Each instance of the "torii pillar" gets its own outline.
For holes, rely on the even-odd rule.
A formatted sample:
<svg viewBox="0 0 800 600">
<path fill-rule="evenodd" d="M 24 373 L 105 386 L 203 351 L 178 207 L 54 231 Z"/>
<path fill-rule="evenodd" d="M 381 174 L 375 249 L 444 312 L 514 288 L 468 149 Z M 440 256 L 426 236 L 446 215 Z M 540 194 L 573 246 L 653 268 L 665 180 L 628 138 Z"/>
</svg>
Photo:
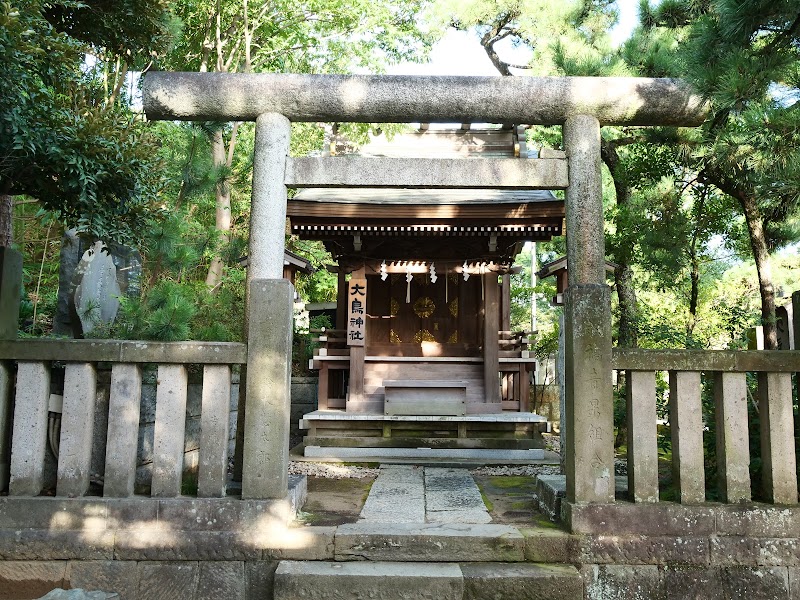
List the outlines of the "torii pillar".
<svg viewBox="0 0 800 600">
<path fill-rule="evenodd" d="M 568 286 L 565 295 L 566 449 L 567 501 L 572 502 L 614 502 L 613 400 L 611 372 L 611 314 L 609 289 L 605 282 L 604 222 L 603 216 L 600 153 L 600 123 L 595 116 L 579 115 L 566 119 L 563 128 L 563 139 L 569 167 L 569 185 L 566 190 L 566 211 Z"/>
<path fill-rule="evenodd" d="M 257 116 L 254 149 L 254 165 L 250 221 L 249 256 L 247 275 L 247 368 L 242 483 L 242 497 L 254 499 L 283 499 L 288 497 L 288 462 L 291 395 L 292 318 L 294 287 L 283 275 L 287 189 L 284 183 L 286 162 L 290 140 L 290 122 L 285 116 L 275 113 L 265 113 Z"/>
</svg>

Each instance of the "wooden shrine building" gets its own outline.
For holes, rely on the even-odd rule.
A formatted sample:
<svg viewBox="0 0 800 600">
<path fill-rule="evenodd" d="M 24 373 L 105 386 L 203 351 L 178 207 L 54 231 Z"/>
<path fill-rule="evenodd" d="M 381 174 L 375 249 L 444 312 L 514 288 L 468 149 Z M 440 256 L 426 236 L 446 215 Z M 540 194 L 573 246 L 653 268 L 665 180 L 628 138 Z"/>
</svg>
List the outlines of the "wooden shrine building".
<svg viewBox="0 0 800 600">
<path fill-rule="evenodd" d="M 525 241 L 542 241 L 563 233 L 564 203 L 546 190 L 336 188 L 303 189 L 286 205 L 292 233 L 304 239 L 322 241 L 338 263 L 338 292 L 336 328 L 320 333 L 321 346 L 313 358 L 313 367 L 319 369 L 319 410 L 305 419 L 311 429 L 320 415 L 341 425 L 343 413 L 404 418 L 435 416 L 465 417 L 473 415 L 528 413 L 529 374 L 536 365 L 528 350 L 528 332 L 513 332 L 510 326 L 510 275 L 515 269 L 513 262 Z M 465 129 L 457 130 L 430 130 L 397 136 L 390 142 L 375 141 L 363 149 L 361 155 L 453 157 L 520 157 L 516 129 Z"/>
</svg>

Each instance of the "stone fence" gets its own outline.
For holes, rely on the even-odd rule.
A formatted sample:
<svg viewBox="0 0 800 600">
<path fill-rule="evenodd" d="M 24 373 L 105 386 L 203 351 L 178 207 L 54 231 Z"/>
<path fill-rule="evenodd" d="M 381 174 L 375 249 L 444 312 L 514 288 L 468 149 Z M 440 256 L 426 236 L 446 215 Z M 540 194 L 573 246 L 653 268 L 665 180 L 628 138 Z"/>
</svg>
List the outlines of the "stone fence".
<svg viewBox="0 0 800 600">
<path fill-rule="evenodd" d="M 139 477 L 140 484 L 147 478 L 152 497 L 176 497 L 186 492 L 183 479 L 188 422 L 192 430 L 187 434 L 195 438 L 191 449 L 199 448 L 196 485 L 198 497 L 225 497 L 228 472 L 232 394 L 232 367 L 246 362 L 246 345 L 230 343 L 181 342 L 167 343 L 87 340 L 30 340 L 0 342 L 0 490 L 8 486 L 9 496 L 39 496 L 46 484 L 48 443 L 58 448 L 55 494 L 70 497 L 87 495 L 92 475 L 102 472 L 104 497 L 133 497 L 138 463 L 153 462 L 149 474 Z M 111 365 L 107 412 L 96 406 L 99 387 L 97 366 L 103 362 Z M 142 367 L 155 364 L 155 403 L 141 402 L 150 396 L 152 384 L 142 383 Z M 201 390 L 189 385 L 189 369 L 202 373 Z M 51 387 L 51 374 L 64 362 L 63 381 Z M 191 419 L 186 419 L 190 391 L 198 393 Z M 60 413 L 60 431 L 50 431 L 56 424 L 51 413 Z M 51 392 L 64 390 L 53 398 L 62 399 L 61 406 L 52 406 Z M 141 413 L 141 407 L 155 412 L 149 419 Z M 152 426 L 139 427 L 141 421 L 153 420 Z"/>
<path fill-rule="evenodd" d="M 656 394 L 655 371 L 669 371 L 669 408 L 671 428 L 674 476 L 680 503 L 695 504 L 706 501 L 703 438 L 704 427 L 701 400 L 701 373 L 709 381 L 713 381 L 719 495 L 723 502 L 734 504 L 751 500 L 747 372 L 757 374 L 757 407 L 760 425 L 762 472 L 762 488 L 768 500 L 776 504 L 796 504 L 798 500 L 795 448 L 795 434 L 792 391 L 792 373 L 800 370 L 800 352 L 652 351 L 619 351 L 615 353 L 614 366 L 627 372 L 628 381 L 629 465 L 630 488 L 634 502 L 658 501 L 658 456 L 656 446 Z"/>
<path fill-rule="evenodd" d="M 237 362 L 225 366 L 231 367 L 229 394 L 220 388 L 213 396 L 215 404 L 209 405 L 210 386 L 225 385 L 227 376 L 218 381 L 208 379 L 206 366 L 218 364 L 210 361 L 240 361 L 244 352 L 244 345 L 197 343 L 160 344 L 155 342 L 86 341 L 60 340 L 30 340 L 0 343 L 0 454 L 0 492 L 8 489 L 9 480 L 11 424 L 10 415 L 13 410 L 16 382 L 27 389 L 18 396 L 27 405 L 37 392 L 30 386 L 30 367 L 22 366 L 23 379 L 17 379 L 18 369 L 9 357 L 49 359 L 37 361 L 45 363 L 44 372 L 40 366 L 38 378 L 49 376 L 49 382 L 39 392 L 48 396 L 46 439 L 41 484 L 43 492 L 49 493 L 56 489 L 61 436 L 68 444 L 74 433 L 66 430 L 75 420 L 71 414 L 64 415 L 63 391 L 75 395 L 76 389 L 65 386 L 67 366 L 78 358 L 93 366 L 95 398 L 92 406 L 86 405 L 79 421 L 81 430 L 92 437 L 89 473 L 90 484 L 98 484 L 91 494 L 103 486 L 106 475 L 107 460 L 109 437 L 121 428 L 117 420 L 124 417 L 126 431 L 137 430 L 136 446 L 132 435 L 124 452 L 135 451 L 134 494 L 149 495 L 155 460 L 155 435 L 158 414 L 165 419 L 165 410 L 157 411 L 159 398 L 165 398 L 164 370 L 157 364 L 173 353 L 190 351 L 186 359 L 201 361 L 184 365 L 187 372 L 185 423 L 183 428 L 182 495 L 196 495 L 203 439 L 203 419 L 218 418 L 226 427 L 225 461 L 232 462 L 235 450 L 239 404 L 240 374 Z M 290 432 L 294 444 L 303 436 L 298 427 L 301 416 L 316 409 L 317 377 L 293 377 L 291 384 L 291 413 Z M 138 384 L 121 388 L 118 381 L 125 368 L 115 358 L 137 366 Z M 66 402 L 66 410 L 70 411 L 75 399 L 71 395 Z M 124 469 L 130 468 L 130 456 L 126 455 Z M 155 362 L 146 362 L 145 352 L 149 353 Z M 87 381 L 85 388 L 90 395 L 91 381 Z M 112 444 L 109 452 L 119 451 L 119 447 Z M 224 462 L 221 454 L 212 461 Z M 223 418 L 223 405 L 227 397 L 227 407 Z M 115 396 L 113 403 L 109 400 L 113 388 Z M 113 486 L 115 475 L 112 471 L 109 475 Z M 75 365 L 68 368 L 73 378 Z M 197 353 L 211 353 L 210 359 Z M 217 441 L 205 439 L 206 446 Z M 138 409 L 134 408 L 138 389 Z M 210 450 L 206 448 L 207 463 Z"/>
<path fill-rule="evenodd" d="M 628 443 L 627 447 L 628 495 L 633 504 L 624 503 L 593 505 L 570 502 L 562 505 L 562 515 L 573 533 L 636 530 L 657 511 L 657 503 L 669 505 L 673 515 L 688 514 L 700 504 L 707 510 L 724 509 L 718 503 L 745 506 L 756 513 L 770 514 L 771 506 L 751 505 L 750 452 L 748 402 L 753 403 L 759 422 L 763 501 L 784 507 L 797 507 L 798 501 L 792 374 L 800 371 L 800 351 L 713 351 L 614 349 L 612 356 L 613 368 L 626 373 Z M 673 481 L 677 495 L 677 503 L 660 501 L 658 453 L 656 372 L 668 372 Z M 706 493 L 704 434 L 709 423 L 704 422 L 701 397 L 704 383 L 713 385 L 713 417 L 716 435 L 717 500 L 709 503 Z M 595 428 L 589 433 L 600 443 L 614 445 L 613 432 Z M 747 381 L 748 373 L 757 378 L 757 392 L 751 395 Z"/>
</svg>

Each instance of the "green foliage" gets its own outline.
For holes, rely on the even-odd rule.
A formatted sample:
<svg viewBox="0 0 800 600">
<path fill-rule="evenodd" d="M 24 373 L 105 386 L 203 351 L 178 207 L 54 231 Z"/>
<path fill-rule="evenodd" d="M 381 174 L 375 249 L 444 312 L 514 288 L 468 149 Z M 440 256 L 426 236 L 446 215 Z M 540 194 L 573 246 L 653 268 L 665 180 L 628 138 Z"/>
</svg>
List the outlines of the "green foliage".
<svg viewBox="0 0 800 600">
<path fill-rule="evenodd" d="M 121 339 L 149 339 L 163 341 L 199 340 L 216 341 L 238 341 L 242 340 L 244 303 L 243 290 L 244 271 L 229 269 L 226 278 L 216 293 L 212 294 L 202 282 L 181 283 L 163 278 L 146 291 L 140 299 L 121 298 L 120 312 L 114 324 L 109 328 L 91 331 L 94 337 L 111 337 Z"/>
<path fill-rule="evenodd" d="M 557 321 L 553 328 L 538 335 L 535 340 L 532 349 L 534 356 L 542 360 L 554 357 L 558 351 L 559 339 L 559 329 Z"/>
<path fill-rule="evenodd" d="M 312 359 L 316 351 L 321 345 L 312 339 L 320 334 L 314 331 L 332 328 L 333 324 L 329 316 L 324 314 L 320 314 L 310 318 L 307 330 L 299 330 L 295 328 L 293 340 L 293 348 L 292 357 L 293 361 L 292 370 L 294 376 L 305 376 L 309 375 L 308 364 L 310 359 Z"/>
<path fill-rule="evenodd" d="M 160 68 L 186 70 L 253 71 L 335 73 L 349 72 L 357 66 L 379 71 L 388 63 L 404 60 L 418 61 L 424 58 L 431 38 L 418 27 L 416 16 L 423 4 L 422 0 L 389 1 L 385 0 L 359 0 L 343 2 L 339 0 L 271 1 L 251 1 L 246 4 L 230 1 L 211 3 L 183 0 L 173 3 L 172 9 L 182 24 L 182 31 L 170 53 L 159 62 Z M 214 42 L 218 17 L 221 25 L 220 36 L 225 42 L 224 56 L 214 56 Z M 243 5 L 248 11 L 245 16 Z"/>
<path fill-rule="evenodd" d="M 89 12 L 78 2 L 42 3 L 32 0 L 17 0 L 13 6 L 8 3 L 0 4 L 0 79 L 4 88 L 0 101 L 0 193 L 14 195 L 27 194 L 37 199 L 49 210 L 57 212 L 63 220 L 76 224 L 89 235 L 117 240 L 131 239 L 132 232 L 141 228 L 151 200 L 160 190 L 159 169 L 155 166 L 153 139 L 134 115 L 124 107 L 108 101 L 102 82 L 81 68 L 85 53 L 91 49 L 82 39 L 97 22 L 82 17 L 90 12 L 96 20 L 113 19 L 115 15 L 106 8 Z M 115 53 L 125 44 L 145 41 L 137 31 L 121 24 L 113 40 L 102 40 L 107 27 L 93 33 L 95 47 L 113 44 Z M 161 8 L 160 0 L 156 5 L 137 3 L 140 11 L 158 20 Z M 68 31 L 62 31 L 47 20 L 46 15 Z M 71 37 L 68 32 L 80 32 L 80 37 Z"/>
<path fill-rule="evenodd" d="M 521 267 L 521 272 L 516 274 L 511 274 L 511 294 L 510 317 L 511 329 L 514 331 L 532 331 L 531 316 L 531 303 L 533 296 L 534 290 L 531 284 L 531 253 L 526 250 L 519 254 L 515 260 L 515 264 Z"/>
<path fill-rule="evenodd" d="M 111 57 L 123 57 L 141 68 L 158 52 L 169 45 L 173 25 L 169 11 L 170 3 L 166 0 L 119 0 L 91 5 L 78 0 L 62 0 L 58 2 L 41 3 L 44 18 L 57 30 L 92 48 L 95 54 L 101 53 Z"/>
<path fill-rule="evenodd" d="M 599 47 L 607 45 L 606 31 L 617 21 L 617 13 L 613 2 L 606 0 L 585 1 L 573 0 L 503 0 L 497 1 L 475 0 L 439 0 L 433 3 L 428 19 L 440 27 L 452 26 L 462 30 L 475 30 L 494 65 L 504 73 L 503 68 L 531 69 L 536 76 L 552 74 L 553 66 L 561 57 L 569 55 L 579 39 L 588 40 Z M 514 46 L 528 46 L 533 54 L 527 64 L 511 64 L 498 57 L 494 44 L 506 38 L 511 39 Z M 592 60 L 585 54 L 575 60 Z"/>
</svg>

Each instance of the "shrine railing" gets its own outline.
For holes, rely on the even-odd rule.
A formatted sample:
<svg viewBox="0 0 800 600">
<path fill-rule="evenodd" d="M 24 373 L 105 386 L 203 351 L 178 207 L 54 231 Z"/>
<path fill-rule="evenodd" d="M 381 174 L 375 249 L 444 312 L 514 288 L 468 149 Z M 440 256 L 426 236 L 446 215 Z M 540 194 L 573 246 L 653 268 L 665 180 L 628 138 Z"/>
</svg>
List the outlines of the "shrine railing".
<svg viewBox="0 0 800 600">
<path fill-rule="evenodd" d="M 345 407 L 350 364 L 349 359 L 350 353 L 346 339 L 346 330 L 320 328 L 322 329 L 311 329 L 310 333 L 314 334 L 311 342 L 318 345 L 314 351 L 314 356 L 309 361 L 309 369 L 319 370 L 318 389 L 318 409 L 341 408 Z"/>
<path fill-rule="evenodd" d="M 529 345 L 529 332 L 525 331 L 498 331 L 498 338 L 501 357 L 523 357 L 527 358 L 527 354 Z"/>
<path fill-rule="evenodd" d="M 10 496 L 39 496 L 48 486 L 46 467 L 49 444 L 57 449 L 55 481 L 55 495 L 67 497 L 85 496 L 89 491 L 93 446 L 105 445 L 105 467 L 102 476 L 102 496 L 116 498 L 133 496 L 140 439 L 140 416 L 143 365 L 156 365 L 156 397 L 152 449 L 152 477 L 150 496 L 164 498 L 195 493 L 183 486 L 188 373 L 190 367 L 202 370 L 201 428 L 196 493 L 198 497 L 225 497 L 227 477 L 232 366 L 247 363 L 247 346 L 233 343 L 78 340 L 23 340 L 0 342 L 0 490 L 7 488 Z M 99 365 L 111 366 L 106 431 L 95 431 L 94 422 L 105 423 L 105 419 L 95 419 Z M 63 383 L 50 376 L 63 365 Z M 60 431 L 54 418 L 54 411 L 60 411 Z M 60 402 L 53 405 L 51 395 Z"/>
<path fill-rule="evenodd" d="M 309 330 L 313 334 L 312 341 L 316 346 L 313 357 L 309 362 L 309 368 L 319 371 L 319 384 L 318 396 L 320 409 L 345 408 L 346 402 L 350 365 L 350 351 L 347 345 L 345 330 L 321 328 Z M 535 359 L 530 357 L 528 331 L 498 331 L 499 359 L 499 373 L 500 397 L 504 410 L 528 412 L 530 405 L 530 372 L 535 364 Z M 463 361 L 479 361 L 480 357 L 472 357 Z"/>
<path fill-rule="evenodd" d="M 500 395 L 504 410 L 526 412 L 530 411 L 530 371 L 535 367 L 535 360 L 530 357 L 529 346 L 529 331 L 498 331 L 500 383 Z"/>
<path fill-rule="evenodd" d="M 751 501 L 753 487 L 760 490 L 758 500 L 787 505 L 798 504 L 795 429 L 796 401 L 793 397 L 792 373 L 800 371 L 800 351 L 717 351 L 616 349 L 613 354 L 613 368 L 625 372 L 627 400 L 627 458 L 629 498 L 636 503 L 655 503 L 665 496 L 664 484 L 659 486 L 659 450 L 657 424 L 658 397 L 656 380 L 669 384 L 668 404 L 660 409 L 668 414 L 674 497 L 682 504 L 697 504 L 712 499 L 731 504 Z M 751 486 L 751 446 L 760 447 L 761 481 Z M 706 485 L 706 463 L 716 466 L 716 490 Z M 751 444 L 751 436 L 760 436 L 760 445 Z"/>
</svg>

